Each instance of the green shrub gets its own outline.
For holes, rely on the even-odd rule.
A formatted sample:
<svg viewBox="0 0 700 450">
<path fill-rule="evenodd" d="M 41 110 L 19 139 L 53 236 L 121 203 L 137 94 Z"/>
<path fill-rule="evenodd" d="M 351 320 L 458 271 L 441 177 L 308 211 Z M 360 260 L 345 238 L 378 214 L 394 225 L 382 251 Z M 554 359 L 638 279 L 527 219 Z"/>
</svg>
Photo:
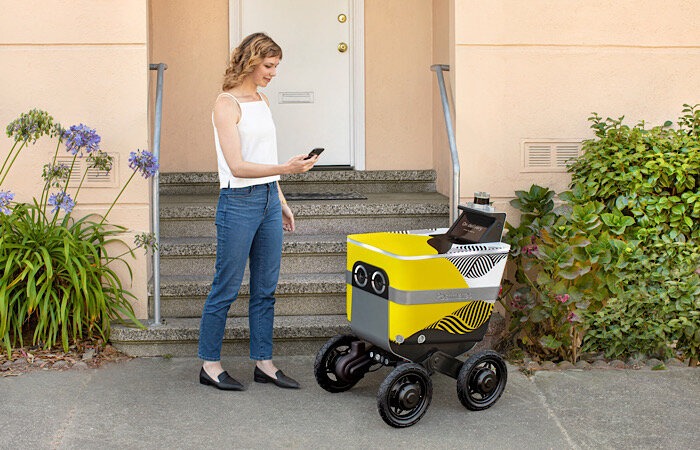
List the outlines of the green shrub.
<svg viewBox="0 0 700 450">
<path fill-rule="evenodd" d="M 676 130 L 669 123 L 647 130 L 643 122 L 631 128 L 618 119 L 602 119 L 595 113 L 590 119 L 596 138 L 584 142 L 584 154 L 568 169 L 572 174 L 571 191 L 559 195 L 565 206 L 555 212 L 552 191 L 535 185 L 528 192 L 518 191 L 512 205 L 523 212 L 519 227 L 507 224 L 506 241 L 512 245 L 512 276 L 505 280 L 503 302 L 512 317 L 511 328 L 515 339 L 529 350 L 545 357 L 559 356 L 575 362 L 580 348 L 591 351 L 603 351 L 610 357 L 639 354 L 667 357 L 678 351 L 692 360 L 697 360 L 700 349 L 700 190 L 700 109 L 686 105 Z"/>
<path fill-rule="evenodd" d="M 605 284 L 600 282 L 602 267 L 617 255 L 621 246 L 621 241 L 611 238 L 608 232 L 600 233 L 604 226 L 600 218 L 602 204 L 594 202 L 584 206 L 577 205 L 555 211 L 553 199 L 556 193 L 548 189 L 535 185 L 528 191 L 516 191 L 517 199 L 510 203 L 524 212 L 519 226 L 506 225 L 508 232 L 505 239 L 511 246 L 512 252 L 510 276 L 505 277 L 502 301 L 511 318 L 511 330 L 516 341 L 532 353 L 545 358 L 565 359 L 576 362 L 583 337 L 588 327 L 585 319 L 587 311 L 599 308 L 610 294 Z"/>
<path fill-rule="evenodd" d="M 605 204 L 606 214 L 601 218 L 611 227 L 626 225 L 621 233 L 630 250 L 615 264 L 606 269 L 617 281 L 609 286 L 613 294 L 600 310 L 590 316 L 591 328 L 585 339 L 585 349 L 603 351 L 610 357 L 638 353 L 663 357 L 671 356 L 676 350 L 696 361 L 700 350 L 700 282 L 698 271 L 700 264 L 700 117 L 698 106 L 685 105 L 676 130 L 670 122 L 647 130 L 643 123 L 630 127 L 622 123 L 622 118 L 601 120 L 596 114 L 591 119 L 597 137 L 584 143 L 585 154 L 569 169 L 572 173 L 572 190 L 569 200 L 575 205 L 597 200 Z"/>
<path fill-rule="evenodd" d="M 45 111 L 33 110 L 10 123 L 6 134 L 15 141 L 0 170 L 0 188 L 22 150 L 43 136 L 57 137 L 58 141 L 53 161 L 45 166 L 42 175 L 44 181 L 40 199 L 29 203 L 13 203 L 14 195 L 10 190 L 0 190 L 0 265 L 3 269 L 0 279 L 0 337 L 8 355 L 15 344 L 23 345 L 25 336 L 31 335 L 32 343 L 49 348 L 59 343 L 68 352 L 69 342 L 84 338 L 100 337 L 105 342 L 109 337 L 111 319 L 126 319 L 138 326 L 130 301 L 134 297 L 123 286 L 114 268 L 115 263 L 125 264 L 131 277 L 131 270 L 124 256 L 133 256 L 133 250 L 117 237 L 127 229 L 106 223 L 107 216 L 136 172 L 148 177 L 157 171 L 157 161 L 147 151 L 132 152 L 130 162 L 134 172 L 112 203 L 105 216 L 93 214 L 74 220 L 72 212 L 85 177 L 74 192 L 68 192 L 68 184 L 76 159 L 86 157 L 89 167 L 108 172 L 111 168 L 111 158 L 99 149 L 100 138 L 95 131 L 81 124 L 65 130 Z M 73 156 L 71 167 L 56 163 L 56 155 L 62 143 Z M 137 236 L 136 246 L 155 247 L 152 236 L 144 233 Z M 122 253 L 115 257 L 109 253 L 120 248 Z"/>
</svg>

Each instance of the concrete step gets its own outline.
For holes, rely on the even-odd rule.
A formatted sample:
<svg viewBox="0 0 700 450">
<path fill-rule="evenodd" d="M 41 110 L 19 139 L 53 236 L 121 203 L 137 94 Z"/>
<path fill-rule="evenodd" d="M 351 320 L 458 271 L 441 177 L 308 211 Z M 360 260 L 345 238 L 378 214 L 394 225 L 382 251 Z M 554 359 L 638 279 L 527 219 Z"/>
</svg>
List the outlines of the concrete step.
<svg viewBox="0 0 700 450">
<path fill-rule="evenodd" d="M 169 355 L 177 357 L 196 356 L 199 334 L 200 318 L 168 318 L 162 326 L 151 326 L 144 330 L 113 324 L 110 341 L 115 348 L 131 356 L 158 356 Z M 345 315 L 319 316 L 276 316 L 273 331 L 274 355 L 314 355 L 329 338 L 337 334 L 346 334 L 351 331 Z M 234 317 L 227 319 L 222 356 L 249 356 L 249 329 L 247 317 Z"/>
<path fill-rule="evenodd" d="M 310 315 L 336 315 L 345 313 L 345 273 L 335 273 L 333 274 L 287 274 L 280 277 L 276 293 L 275 316 Z M 211 289 L 212 276 L 179 275 L 161 277 L 161 316 L 167 318 L 200 317 L 203 305 Z M 229 316 L 247 316 L 249 293 L 248 277 L 245 277 L 238 297 L 231 307 Z M 149 298 L 149 308 L 153 317 L 152 294 Z"/>
<path fill-rule="evenodd" d="M 345 268 L 346 235 L 299 235 L 295 233 L 288 233 L 284 239 L 281 269 L 281 274 L 308 273 L 339 273 L 344 272 Z M 215 264 L 216 246 L 216 237 L 190 237 L 188 238 L 163 238 L 160 244 L 161 266 L 161 276 L 171 276 L 183 274 L 213 276 Z"/>
<path fill-rule="evenodd" d="M 200 318 L 168 318 L 163 325 L 155 326 L 151 325 L 142 330 L 118 324 L 113 324 L 110 341 L 115 348 L 131 356 L 163 356 L 168 355 L 176 357 L 196 356 L 199 334 Z M 323 316 L 276 316 L 273 329 L 274 355 L 315 355 L 330 337 L 340 334 L 351 334 L 350 325 L 344 314 Z M 246 317 L 232 317 L 227 320 L 222 351 L 222 356 L 249 356 L 249 325 Z M 493 348 L 499 337 L 504 332 L 505 321 L 499 313 L 493 313 L 486 336 L 472 351 Z"/>
<path fill-rule="evenodd" d="M 368 193 L 413 192 L 436 192 L 436 174 L 434 170 L 380 171 L 325 170 L 313 170 L 303 174 L 285 175 L 281 177 L 280 184 L 284 192 L 296 192 L 300 193 L 317 192 L 326 192 L 341 193 L 345 192 Z M 162 173 L 159 177 L 161 195 L 213 194 L 218 193 L 219 185 L 218 174 L 213 172 L 198 172 L 194 173 Z"/>
<path fill-rule="evenodd" d="M 307 235 L 316 234 L 346 234 L 376 231 L 392 231 L 444 227 L 448 226 L 449 207 L 447 197 L 434 192 L 428 193 L 400 193 L 366 194 L 367 199 L 335 201 L 330 200 L 289 202 L 295 214 L 296 228 L 295 233 Z M 217 195 L 170 195 L 161 197 L 161 237 L 214 237 L 216 232 L 214 223 Z"/>
</svg>

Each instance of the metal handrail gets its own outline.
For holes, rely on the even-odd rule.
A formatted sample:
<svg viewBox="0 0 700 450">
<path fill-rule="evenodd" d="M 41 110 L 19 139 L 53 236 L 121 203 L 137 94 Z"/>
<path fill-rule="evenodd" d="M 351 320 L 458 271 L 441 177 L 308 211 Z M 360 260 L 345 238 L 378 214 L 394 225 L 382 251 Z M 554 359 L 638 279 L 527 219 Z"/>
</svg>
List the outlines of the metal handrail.
<svg viewBox="0 0 700 450">
<path fill-rule="evenodd" d="M 153 322 L 150 326 L 160 326 L 162 323 L 161 315 L 160 292 L 160 227 L 159 215 L 160 211 L 159 202 L 159 170 L 152 178 L 152 225 L 157 247 L 153 249 L 153 290 L 154 312 Z M 164 72 L 167 68 L 167 64 L 162 63 L 156 64 L 149 64 L 149 70 L 157 70 L 157 80 L 155 110 L 155 121 L 153 133 L 153 144 L 152 153 L 160 162 L 160 139 L 162 112 L 163 76 Z"/>
<path fill-rule="evenodd" d="M 442 64 L 431 65 L 431 70 L 436 72 L 442 103 L 452 161 L 452 193 L 450 213 L 450 223 L 454 222 L 459 214 L 460 184 L 460 167 L 459 160 L 449 104 L 444 80 L 443 71 L 449 71 L 451 66 Z"/>
</svg>

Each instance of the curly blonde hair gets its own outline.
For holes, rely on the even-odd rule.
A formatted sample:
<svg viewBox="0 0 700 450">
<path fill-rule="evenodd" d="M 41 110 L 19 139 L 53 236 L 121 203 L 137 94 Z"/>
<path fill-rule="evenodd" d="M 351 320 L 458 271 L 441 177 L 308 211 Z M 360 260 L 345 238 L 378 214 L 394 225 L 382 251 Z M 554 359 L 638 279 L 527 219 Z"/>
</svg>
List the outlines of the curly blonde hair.
<svg viewBox="0 0 700 450">
<path fill-rule="evenodd" d="M 282 51 L 279 45 L 274 42 L 269 36 L 264 33 L 253 33 L 243 39 L 239 45 L 232 52 L 229 63 L 225 71 L 222 89 L 225 91 L 240 85 L 245 77 L 254 71 L 257 66 L 267 57 L 277 57 L 282 58 Z"/>
</svg>

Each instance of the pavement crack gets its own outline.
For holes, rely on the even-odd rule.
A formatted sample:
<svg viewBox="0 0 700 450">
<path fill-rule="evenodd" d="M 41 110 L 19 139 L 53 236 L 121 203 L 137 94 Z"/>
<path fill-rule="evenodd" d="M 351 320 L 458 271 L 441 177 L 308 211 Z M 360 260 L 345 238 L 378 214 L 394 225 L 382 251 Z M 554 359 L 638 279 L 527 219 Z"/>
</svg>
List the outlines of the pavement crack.
<svg viewBox="0 0 700 450">
<path fill-rule="evenodd" d="M 52 440 L 51 445 L 51 449 L 58 449 L 64 444 L 64 440 L 67 430 L 73 425 L 74 419 L 80 405 L 81 399 L 80 397 L 76 397 L 76 401 L 70 409 L 66 418 L 56 431 Z M 84 390 L 92 379 L 93 375 L 91 374 L 82 381 L 80 391 Z"/>
<path fill-rule="evenodd" d="M 572 449 L 579 449 L 579 447 L 572 439 L 565 427 L 564 427 L 552 408 L 548 405 L 547 399 L 543 392 L 540 389 L 535 382 L 534 377 L 527 377 L 533 385 L 535 389 L 536 394 L 542 405 L 546 410 L 548 415 L 554 422 Z"/>
</svg>

